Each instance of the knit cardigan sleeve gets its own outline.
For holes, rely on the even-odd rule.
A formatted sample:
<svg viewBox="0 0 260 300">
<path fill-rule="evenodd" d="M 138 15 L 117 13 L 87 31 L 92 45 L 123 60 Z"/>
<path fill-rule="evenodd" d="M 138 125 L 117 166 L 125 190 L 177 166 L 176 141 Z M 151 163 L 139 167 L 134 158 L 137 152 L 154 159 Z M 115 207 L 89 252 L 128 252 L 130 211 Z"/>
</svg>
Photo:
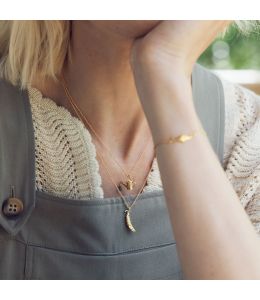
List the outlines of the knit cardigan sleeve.
<svg viewBox="0 0 260 300">
<path fill-rule="evenodd" d="M 224 169 L 227 176 L 234 188 L 257 233 L 260 235 L 260 96 L 242 86 L 222 79 L 224 89 L 225 101 L 225 124 Z"/>
</svg>

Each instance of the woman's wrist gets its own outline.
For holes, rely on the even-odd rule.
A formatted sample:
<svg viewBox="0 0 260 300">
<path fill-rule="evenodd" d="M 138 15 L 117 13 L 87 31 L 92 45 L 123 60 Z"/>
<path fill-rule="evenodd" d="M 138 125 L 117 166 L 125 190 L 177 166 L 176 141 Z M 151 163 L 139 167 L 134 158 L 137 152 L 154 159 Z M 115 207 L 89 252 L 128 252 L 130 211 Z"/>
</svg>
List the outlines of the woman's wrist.
<svg viewBox="0 0 260 300">
<path fill-rule="evenodd" d="M 147 72 L 148 70 L 152 71 L 156 70 L 160 70 L 163 72 L 170 69 L 175 72 L 171 74 L 177 77 L 181 77 L 189 79 L 191 75 L 193 66 L 197 60 L 191 57 L 183 55 L 170 53 L 170 54 L 163 52 L 158 49 L 153 45 L 149 45 L 149 43 L 145 43 L 139 40 L 132 49 L 130 62 L 133 69 L 138 67 L 141 71 Z"/>
<path fill-rule="evenodd" d="M 164 66 L 158 66 L 157 62 L 153 64 L 148 64 L 148 60 L 144 60 L 140 63 L 133 65 L 133 70 L 135 77 L 136 84 L 140 99 L 155 141 L 156 141 L 166 138 L 170 135 L 176 135 L 200 128 L 200 123 L 196 113 L 192 95 L 191 77 L 189 77 L 172 64 L 168 65 L 167 68 Z"/>
<path fill-rule="evenodd" d="M 182 134 L 189 134 L 194 131 L 201 129 L 202 125 L 193 107 L 191 106 L 179 106 L 177 109 L 176 107 L 173 109 L 164 107 L 158 108 L 159 112 L 160 113 L 156 113 L 156 109 L 147 117 L 149 125 L 151 129 L 152 134 L 154 143 L 161 142 L 159 141 L 165 140 L 171 137 L 173 138 Z"/>
</svg>

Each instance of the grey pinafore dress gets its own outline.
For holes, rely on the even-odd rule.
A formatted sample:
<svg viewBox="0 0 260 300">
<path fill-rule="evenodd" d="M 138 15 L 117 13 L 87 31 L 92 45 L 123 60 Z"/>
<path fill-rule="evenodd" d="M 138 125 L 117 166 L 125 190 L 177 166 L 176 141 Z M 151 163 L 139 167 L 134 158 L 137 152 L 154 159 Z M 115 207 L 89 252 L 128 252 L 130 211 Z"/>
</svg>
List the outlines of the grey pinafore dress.
<svg viewBox="0 0 260 300">
<path fill-rule="evenodd" d="M 22 91 L 1 79 L 0 84 L 0 245 L 0 279 L 185 279 L 178 256 L 173 230 L 171 225 L 163 190 L 150 191 L 142 194 L 133 208 L 131 218 L 138 232 L 132 233 L 125 227 L 124 215 L 125 205 L 120 197 L 102 198 L 95 198 L 87 200 L 62 198 L 50 195 L 44 192 L 35 190 L 35 162 L 34 135 L 31 111 L 27 90 Z M 223 90 L 220 80 L 211 72 L 196 64 L 193 70 L 192 77 L 193 100 L 196 110 L 213 148 L 222 166 L 223 159 L 224 119 L 225 115 Z M 7 208 L 12 211 L 16 209 L 7 200 L 14 197 L 19 198 L 23 205 L 23 209 L 19 214 L 9 216 L 6 212 Z M 127 200 L 131 203 L 135 196 L 127 196 Z M 14 187 L 15 196 L 10 193 L 10 186 Z"/>
</svg>

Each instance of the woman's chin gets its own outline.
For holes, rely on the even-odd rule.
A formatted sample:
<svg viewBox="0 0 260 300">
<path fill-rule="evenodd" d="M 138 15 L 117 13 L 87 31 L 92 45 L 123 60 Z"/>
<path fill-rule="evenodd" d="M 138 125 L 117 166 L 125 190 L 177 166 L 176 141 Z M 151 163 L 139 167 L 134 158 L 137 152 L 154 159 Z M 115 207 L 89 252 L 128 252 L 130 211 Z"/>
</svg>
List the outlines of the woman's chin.
<svg viewBox="0 0 260 300">
<path fill-rule="evenodd" d="M 141 37 L 145 35 L 161 22 L 162 21 L 156 20 L 138 20 L 134 21 L 125 21 L 130 23 L 126 23 L 124 27 L 125 27 L 126 33 L 130 33 L 130 37 L 132 37 L 136 38 Z"/>
<path fill-rule="evenodd" d="M 145 35 L 154 28 L 157 24 L 161 22 L 160 20 L 99 20 L 95 21 L 88 21 L 95 24 L 94 25 L 99 27 L 101 29 L 105 29 L 110 31 L 124 38 L 136 38 L 141 37 Z"/>
</svg>

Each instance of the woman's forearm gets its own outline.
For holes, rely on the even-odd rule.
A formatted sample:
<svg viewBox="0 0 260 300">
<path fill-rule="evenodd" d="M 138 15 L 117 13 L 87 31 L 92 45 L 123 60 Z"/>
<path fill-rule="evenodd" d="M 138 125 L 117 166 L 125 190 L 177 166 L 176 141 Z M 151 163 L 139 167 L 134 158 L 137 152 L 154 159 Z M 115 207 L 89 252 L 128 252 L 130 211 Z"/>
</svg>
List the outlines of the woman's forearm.
<svg viewBox="0 0 260 300">
<path fill-rule="evenodd" d="M 221 165 L 207 137 L 199 134 L 192 139 L 182 144 L 160 145 L 157 149 L 157 158 L 163 186 L 179 254 L 185 278 L 190 279 L 250 279 L 255 278 L 260 279 L 260 241 L 255 231 Z M 139 64 L 134 70 L 137 89 L 149 124 L 151 128 L 155 143 L 185 133 L 189 133 L 202 127 L 193 104 L 191 83 L 189 79 L 181 74 L 176 73 L 173 66 L 171 75 L 166 77 L 160 75 L 159 68 L 156 72 L 151 68 L 142 68 Z"/>
</svg>

